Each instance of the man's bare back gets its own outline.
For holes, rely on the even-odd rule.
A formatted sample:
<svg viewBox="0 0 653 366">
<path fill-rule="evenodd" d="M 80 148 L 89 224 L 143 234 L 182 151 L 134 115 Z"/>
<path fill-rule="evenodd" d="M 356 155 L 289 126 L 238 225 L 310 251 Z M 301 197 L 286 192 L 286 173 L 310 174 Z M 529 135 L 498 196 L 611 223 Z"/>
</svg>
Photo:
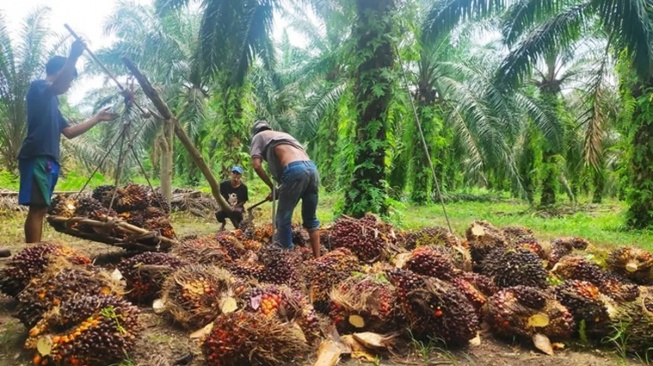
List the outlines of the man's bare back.
<svg viewBox="0 0 653 366">
<path fill-rule="evenodd" d="M 291 163 L 297 161 L 304 161 L 311 160 L 305 152 L 294 147 L 290 145 L 284 144 L 279 145 L 275 146 L 275 154 L 279 160 L 282 166 L 286 166 Z"/>
</svg>

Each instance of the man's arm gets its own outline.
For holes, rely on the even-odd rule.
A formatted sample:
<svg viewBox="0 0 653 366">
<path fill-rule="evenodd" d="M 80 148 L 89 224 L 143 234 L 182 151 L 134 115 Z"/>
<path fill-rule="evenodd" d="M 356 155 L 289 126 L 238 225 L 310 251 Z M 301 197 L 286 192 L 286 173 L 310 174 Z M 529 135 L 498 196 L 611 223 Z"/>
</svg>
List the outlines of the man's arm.
<svg viewBox="0 0 653 366">
<path fill-rule="evenodd" d="M 79 58 L 82 54 L 85 48 L 85 43 L 79 39 L 72 42 L 70 53 L 62 69 L 57 73 L 56 77 L 50 86 L 51 90 L 55 92 L 55 94 L 63 94 L 69 87 L 74 77 L 75 66 Z"/>
<path fill-rule="evenodd" d="M 259 157 L 253 157 L 252 160 L 252 164 L 253 168 L 257 174 L 268 186 L 272 191 L 273 185 L 273 184 L 271 180 L 265 171 L 262 166 L 262 159 Z"/>
<path fill-rule="evenodd" d="M 88 131 L 88 130 L 102 121 L 110 121 L 116 119 L 117 115 L 109 112 L 109 108 L 105 108 L 99 112 L 94 116 L 88 120 L 79 124 L 67 127 L 62 130 L 62 134 L 69 139 L 74 138 Z"/>
</svg>

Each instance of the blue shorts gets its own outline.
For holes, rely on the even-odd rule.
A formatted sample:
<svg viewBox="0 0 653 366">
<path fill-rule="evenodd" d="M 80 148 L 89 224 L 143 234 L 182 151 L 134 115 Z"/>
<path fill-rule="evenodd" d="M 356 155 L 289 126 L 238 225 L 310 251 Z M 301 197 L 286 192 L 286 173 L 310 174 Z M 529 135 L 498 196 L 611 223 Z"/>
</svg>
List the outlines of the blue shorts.
<svg viewBox="0 0 653 366">
<path fill-rule="evenodd" d="M 50 206 L 53 192 L 59 176 L 59 164 L 51 158 L 45 157 L 38 157 L 30 159 L 19 159 L 20 186 L 18 199 L 20 205 L 45 207 Z"/>
</svg>

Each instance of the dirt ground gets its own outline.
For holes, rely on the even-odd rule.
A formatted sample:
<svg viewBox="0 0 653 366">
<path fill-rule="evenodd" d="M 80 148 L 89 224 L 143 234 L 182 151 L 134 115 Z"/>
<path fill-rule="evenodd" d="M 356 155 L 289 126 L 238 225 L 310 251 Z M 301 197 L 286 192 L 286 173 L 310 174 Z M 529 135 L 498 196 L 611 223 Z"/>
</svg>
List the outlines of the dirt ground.
<svg viewBox="0 0 653 366">
<path fill-rule="evenodd" d="M 435 347 L 410 345 L 406 345 L 407 349 L 398 350 L 404 357 L 381 357 L 375 364 L 382 365 L 468 365 L 491 366 L 543 366 L 554 365 L 577 366 L 641 365 L 641 362 L 620 357 L 611 351 L 587 348 L 583 349 L 568 343 L 564 349 L 557 351 L 554 356 L 548 356 L 536 351 L 528 344 L 521 345 L 496 339 L 486 331 L 481 331 L 481 344 L 456 351 L 448 351 Z M 176 327 L 147 308 L 141 308 L 144 331 L 128 362 L 124 362 L 118 366 L 142 366 L 205 365 L 198 344 L 188 337 L 188 333 Z M 0 295 L 0 366 L 23 366 L 32 365 L 31 356 L 23 351 L 23 343 L 27 336 L 27 331 L 19 321 L 11 316 L 16 305 L 13 299 Z M 94 243 L 62 235 L 46 226 L 44 234 L 44 240 L 68 245 L 87 253 L 96 260 L 96 264 L 111 266 L 119 261 L 124 254 L 121 249 L 102 244 Z M 15 253 L 25 246 L 22 242 L 22 216 L 0 217 L 0 247 L 7 247 Z M 175 229 L 180 237 L 191 234 L 201 235 L 214 232 L 218 226 L 210 219 L 205 220 L 180 216 L 175 218 Z M 340 364 L 349 366 L 363 364 L 359 361 L 343 359 Z M 308 356 L 302 364 L 310 366 L 315 359 L 315 354 Z M 176 363 L 180 359 L 192 360 L 186 363 Z M 0 259 L 1 268 L 6 259 Z"/>
</svg>

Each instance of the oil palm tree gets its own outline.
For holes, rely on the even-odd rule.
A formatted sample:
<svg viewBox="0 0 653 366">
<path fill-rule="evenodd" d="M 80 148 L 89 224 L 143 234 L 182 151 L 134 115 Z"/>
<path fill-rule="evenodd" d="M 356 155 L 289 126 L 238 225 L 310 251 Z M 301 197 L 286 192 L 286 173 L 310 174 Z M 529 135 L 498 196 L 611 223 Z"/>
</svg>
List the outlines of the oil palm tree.
<svg viewBox="0 0 653 366">
<path fill-rule="evenodd" d="M 64 37 L 54 38 L 46 26 L 46 21 L 50 9 L 46 7 L 40 7 L 28 14 L 23 21 L 21 32 L 18 35 L 18 43 L 12 40 L 4 16 L 0 13 L 0 165 L 13 172 L 17 169 L 17 157 L 26 132 L 27 111 L 25 98 L 31 82 L 44 74 L 46 60 L 62 47 Z M 53 40 L 55 46 L 50 46 Z"/>
</svg>

